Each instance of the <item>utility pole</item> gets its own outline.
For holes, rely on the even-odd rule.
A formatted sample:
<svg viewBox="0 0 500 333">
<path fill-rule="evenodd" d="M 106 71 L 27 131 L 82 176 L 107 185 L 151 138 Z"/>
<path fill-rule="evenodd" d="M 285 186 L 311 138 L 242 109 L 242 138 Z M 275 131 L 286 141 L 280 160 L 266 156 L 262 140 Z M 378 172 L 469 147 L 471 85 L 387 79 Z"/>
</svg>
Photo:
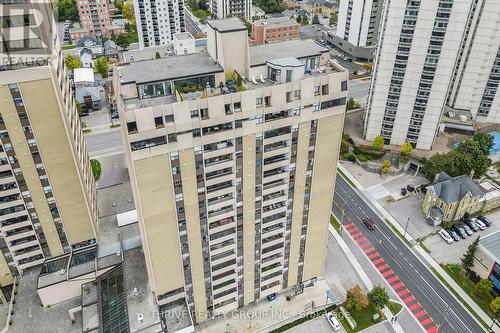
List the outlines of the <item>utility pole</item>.
<svg viewBox="0 0 500 333">
<path fill-rule="evenodd" d="M 342 208 L 341 218 L 340 225 L 341 225 L 339 235 L 342 236 L 343 232 L 343 221 L 345 213 L 345 208 L 346 204 L 345 202 Z"/>
<path fill-rule="evenodd" d="M 447 324 L 447 322 L 446 320 L 449 312 L 449 308 L 450 308 L 449 304 L 448 304 L 446 309 L 443 314 L 443 316 L 440 321 L 438 325 L 437 324 L 438 328 L 436 332 L 436 333 L 440 333 L 441 332 L 443 327 Z"/>
<path fill-rule="evenodd" d="M 410 219 L 410 217 L 408 217 L 407 222 L 405 227 L 404 232 L 403 238 L 405 238 L 406 234 Z"/>
</svg>

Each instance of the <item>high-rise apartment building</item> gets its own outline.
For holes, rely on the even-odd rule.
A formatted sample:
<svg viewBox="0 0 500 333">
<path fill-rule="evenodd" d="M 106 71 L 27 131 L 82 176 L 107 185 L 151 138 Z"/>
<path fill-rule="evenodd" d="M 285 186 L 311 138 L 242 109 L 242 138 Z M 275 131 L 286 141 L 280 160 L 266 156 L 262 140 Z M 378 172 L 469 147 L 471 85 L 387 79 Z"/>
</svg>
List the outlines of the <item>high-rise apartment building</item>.
<svg viewBox="0 0 500 333">
<path fill-rule="evenodd" d="M 213 16 L 214 17 L 220 19 L 232 17 L 245 17 L 249 20 L 251 18 L 252 2 L 251 0 L 211 0 L 210 5 L 210 10 Z"/>
<path fill-rule="evenodd" d="M 387 1 L 381 32 L 381 38 L 374 67 L 364 126 L 364 135 L 366 140 L 372 140 L 378 135 L 383 136 L 387 143 L 399 145 L 408 141 L 418 148 L 427 150 L 431 149 L 438 131 L 446 130 L 470 132 L 474 130 L 473 122 L 496 122 L 500 121 L 495 110 L 500 107 L 500 101 L 496 96 L 499 79 L 500 61 L 500 36 L 498 32 L 500 25 L 500 8 L 496 2 L 491 0 L 448 0 L 432 1 L 408 0 L 403 3 L 396 1 Z"/>
<path fill-rule="evenodd" d="M 327 39 L 335 46 L 357 59 L 366 60 L 372 60 L 376 49 L 377 41 L 383 6 L 383 0 L 372 0 L 368 1 L 362 0 L 341 0 L 339 4 L 338 21 L 336 32 L 332 32 L 328 33 Z"/>
<path fill-rule="evenodd" d="M 141 48 L 152 46 L 157 46 L 171 43 L 174 33 L 185 32 L 184 0 L 174 0 L 170 1 L 164 0 L 134 0 L 134 6 L 139 42 Z"/>
<path fill-rule="evenodd" d="M 0 238 L 0 286 L 12 284 L 12 277 L 26 269 L 44 262 L 46 258 L 55 257 L 96 242 L 96 220 L 97 212 L 95 184 L 84 142 L 79 119 L 66 75 L 57 37 L 53 32 L 53 10 L 50 3 L 13 2 L 2 5 L 2 42 L 0 72 Z"/>
<path fill-rule="evenodd" d="M 328 50 L 309 40 L 295 40 L 249 47 L 246 27 L 238 18 L 208 22 L 207 52 L 132 63 L 119 69 L 115 82 L 130 176 L 139 219 L 150 284 L 162 312 L 173 304 L 187 304 L 196 322 L 246 305 L 284 290 L 300 290 L 303 284 L 322 276 L 329 219 L 347 95 L 348 71 L 329 61 Z M 248 78 L 238 87 L 237 75 Z"/>
<path fill-rule="evenodd" d="M 107 36 L 111 35 L 113 28 L 107 0 L 77 0 L 76 4 L 77 6 L 81 26 L 88 34 L 100 36 Z"/>
</svg>

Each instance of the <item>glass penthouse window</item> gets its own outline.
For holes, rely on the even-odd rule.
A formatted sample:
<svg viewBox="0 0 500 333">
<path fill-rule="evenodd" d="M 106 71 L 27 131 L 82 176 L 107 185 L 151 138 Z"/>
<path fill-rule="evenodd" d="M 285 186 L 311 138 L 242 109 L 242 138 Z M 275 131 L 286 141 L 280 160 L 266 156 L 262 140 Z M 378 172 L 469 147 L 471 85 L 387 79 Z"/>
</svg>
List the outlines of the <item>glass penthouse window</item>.
<svg viewBox="0 0 500 333">
<path fill-rule="evenodd" d="M 171 89 L 171 85 L 169 81 L 165 81 L 163 82 L 149 83 L 147 84 L 139 85 L 138 88 L 140 99 L 150 98 L 168 95 L 171 95 L 172 93 Z"/>
</svg>

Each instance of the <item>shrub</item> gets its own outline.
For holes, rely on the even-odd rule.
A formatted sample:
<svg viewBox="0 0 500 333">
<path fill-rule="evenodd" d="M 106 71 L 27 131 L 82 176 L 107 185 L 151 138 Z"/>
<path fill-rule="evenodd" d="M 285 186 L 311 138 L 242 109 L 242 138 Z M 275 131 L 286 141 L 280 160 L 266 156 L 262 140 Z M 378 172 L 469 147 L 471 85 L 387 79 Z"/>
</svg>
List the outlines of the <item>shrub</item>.
<svg viewBox="0 0 500 333">
<path fill-rule="evenodd" d="M 367 156 L 363 154 L 358 154 L 360 155 L 357 155 L 358 160 L 362 162 L 366 162 L 368 160 Z"/>
<path fill-rule="evenodd" d="M 350 141 L 348 140 L 352 138 L 351 137 L 349 133 L 345 132 L 343 132 L 342 135 L 342 139 L 348 141 Z"/>
<path fill-rule="evenodd" d="M 373 147 L 378 150 L 382 150 L 384 147 L 385 141 L 384 143 L 384 138 L 381 136 L 376 136 L 374 139 L 373 143 Z"/>
<path fill-rule="evenodd" d="M 355 155 L 349 152 L 348 152 L 344 154 L 343 153 L 343 158 L 347 160 L 352 162 L 355 161 Z"/>
<path fill-rule="evenodd" d="M 192 92 L 196 92 L 198 89 L 199 88 L 195 85 L 193 85 L 192 87 L 191 85 L 190 91 Z"/>
<path fill-rule="evenodd" d="M 182 86 L 182 90 L 184 93 L 188 93 L 190 90 L 190 88 L 188 86 L 184 86 L 183 88 Z"/>
<path fill-rule="evenodd" d="M 342 155 L 348 152 L 349 148 L 349 143 L 347 141 L 343 140 L 342 139 L 341 145 L 340 152 Z"/>
</svg>

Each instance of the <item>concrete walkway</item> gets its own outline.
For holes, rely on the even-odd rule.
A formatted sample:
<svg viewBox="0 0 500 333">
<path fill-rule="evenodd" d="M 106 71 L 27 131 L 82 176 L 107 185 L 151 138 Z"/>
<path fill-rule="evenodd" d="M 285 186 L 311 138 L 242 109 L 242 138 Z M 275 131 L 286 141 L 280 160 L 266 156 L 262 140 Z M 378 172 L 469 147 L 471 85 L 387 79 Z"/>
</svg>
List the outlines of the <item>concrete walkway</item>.
<svg viewBox="0 0 500 333">
<path fill-rule="evenodd" d="M 484 321 L 488 324 L 492 324 L 492 319 L 466 294 L 463 290 L 441 267 L 413 238 L 409 233 L 404 234 L 404 230 L 399 224 L 378 202 L 365 200 L 369 205 L 375 208 L 375 210 L 382 219 L 385 219 L 391 223 L 402 235 L 405 234 L 405 238 L 413 245 L 411 249 L 426 266 L 434 268 L 446 281 L 475 312 Z M 352 176 L 346 168 L 339 163 L 338 167 L 363 194 L 366 190 L 356 178 Z M 494 329 L 494 332 L 500 333 L 500 329 L 497 325 Z M 453 293 L 451 293 L 457 300 L 461 305 L 462 303 Z M 438 277 L 439 281 L 448 289 L 441 281 Z M 472 317 L 477 321 L 477 320 L 473 315 Z"/>
</svg>

